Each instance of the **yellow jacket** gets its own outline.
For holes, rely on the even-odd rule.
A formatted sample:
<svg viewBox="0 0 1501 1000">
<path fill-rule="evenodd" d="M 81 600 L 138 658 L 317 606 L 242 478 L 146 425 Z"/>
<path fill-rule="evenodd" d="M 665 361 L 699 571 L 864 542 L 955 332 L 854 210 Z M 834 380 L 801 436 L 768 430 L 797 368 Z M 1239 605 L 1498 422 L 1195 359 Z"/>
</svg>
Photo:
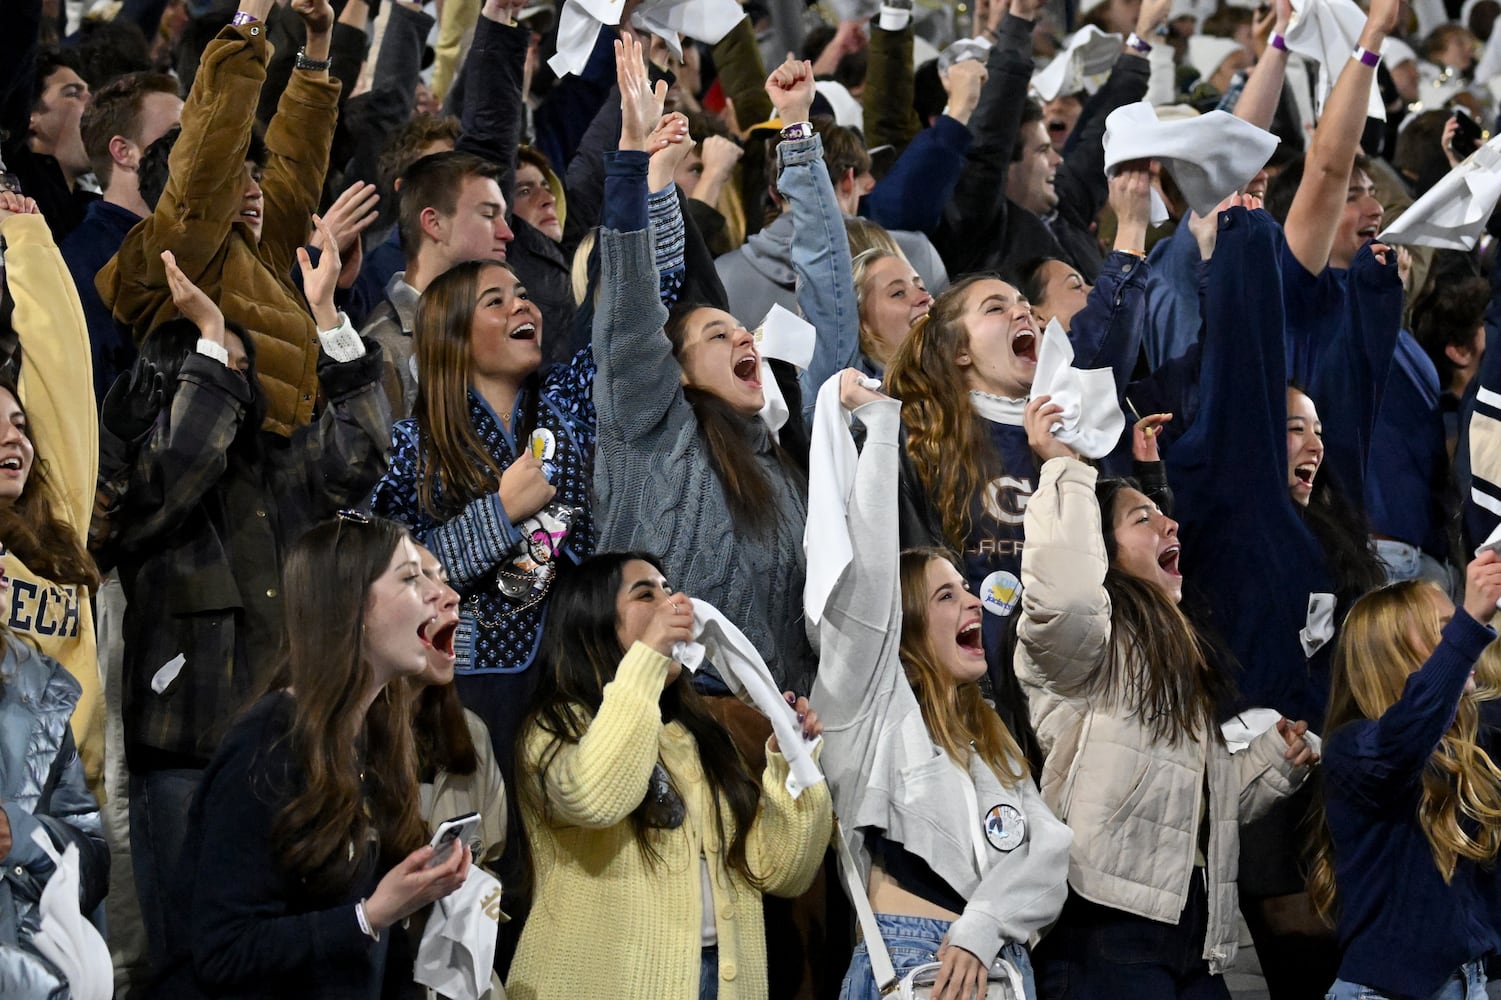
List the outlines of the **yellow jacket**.
<svg viewBox="0 0 1501 1000">
<path fill-rule="evenodd" d="M 522 815 L 533 856 L 535 896 L 507 987 L 510 1000 L 594 997 L 649 1000 L 697 997 L 701 954 L 702 893 L 700 855 L 708 860 L 718 939 L 720 1000 L 764 1000 L 768 991 L 761 895 L 728 867 L 717 834 L 711 793 L 703 777 L 695 741 L 681 724 L 662 725 L 659 702 L 670 660 L 638 642 L 628 651 L 584 737 L 576 744 L 562 744 L 543 773 L 540 766 L 554 748 L 552 737 L 535 728 L 527 734 L 526 761 L 518 771 L 534 782 L 540 772 L 548 815 L 539 815 L 535 795 L 521 795 Z M 795 896 L 808 889 L 830 837 L 832 814 L 827 783 L 806 790 L 795 801 L 785 789 L 788 766 L 782 755 L 768 752 L 760 810 L 746 842 L 748 863 L 774 895 Z M 658 859 L 650 863 L 636 844 L 629 816 L 646 795 L 651 771 L 659 759 L 684 797 L 688 815 L 679 828 L 652 832 Z"/>
<path fill-rule="evenodd" d="M 0 222 L 9 287 L 15 300 L 13 324 L 18 333 L 24 356 L 18 388 L 39 461 L 44 460 L 60 507 L 57 513 L 82 540 L 87 535 L 98 465 L 98 423 L 94 399 L 90 342 L 76 288 L 42 215 L 18 215 Z M 102 792 L 104 710 L 90 597 L 87 589 L 53 583 L 29 570 L 12 551 L 3 558 L 11 582 L 4 624 L 14 633 L 63 664 L 83 688 L 71 722 L 91 791 Z"/>
</svg>

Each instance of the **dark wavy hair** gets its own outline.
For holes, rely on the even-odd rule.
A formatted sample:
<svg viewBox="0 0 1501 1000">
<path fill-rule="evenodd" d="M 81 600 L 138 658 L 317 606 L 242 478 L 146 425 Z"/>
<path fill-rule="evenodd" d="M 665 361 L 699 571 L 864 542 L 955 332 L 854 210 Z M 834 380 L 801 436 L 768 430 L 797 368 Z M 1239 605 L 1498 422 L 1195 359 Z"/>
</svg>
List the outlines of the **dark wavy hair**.
<svg viewBox="0 0 1501 1000">
<path fill-rule="evenodd" d="M 542 646 L 544 665 L 528 716 L 519 731 L 516 756 L 520 799 L 546 816 L 545 774 L 563 744 L 579 743 L 601 705 L 605 686 L 613 679 L 626 651 L 618 640 L 616 601 L 627 563 L 639 560 L 663 570 L 656 556 L 635 551 L 592 555 L 559 579 L 554 588 Z M 723 726 L 710 713 L 685 671 L 663 690 L 660 703 L 663 721 L 681 723 L 694 738 L 705 778 L 714 792 L 715 819 L 728 866 L 758 889 L 762 884 L 747 858 L 747 835 L 760 807 L 761 787 Z M 651 841 L 648 812 L 654 803 L 649 793 L 629 818 L 637 845 L 651 864 L 660 859 Z M 550 745 L 533 767 L 527 745 L 534 729 L 550 736 Z"/>
<path fill-rule="evenodd" d="M 383 871 L 422 845 L 428 836 L 420 812 L 409 684 L 388 683 L 367 711 L 362 701 L 373 680 L 372 668 L 362 654 L 362 636 L 371 586 L 387 569 L 407 530 L 381 517 L 362 520 L 340 518 L 315 526 L 288 550 L 283 573 L 283 600 L 288 658 L 271 682 L 271 690 L 294 690 L 292 726 L 287 736 L 296 784 L 272 823 L 272 838 L 280 870 L 322 897 L 346 892 L 367 860 L 362 846 L 374 836 Z"/>
<path fill-rule="evenodd" d="M 1114 638 L 1107 667 L 1090 680 L 1091 690 L 1121 698 L 1156 740 L 1176 746 L 1182 739 L 1213 741 L 1223 739 L 1218 724 L 1220 709 L 1233 701 L 1230 685 L 1224 674 L 1211 666 L 1210 647 L 1181 608 L 1157 587 L 1116 567 L 1117 543 L 1114 532 L 1115 505 L 1124 489 L 1142 491 L 1138 482 L 1128 478 L 1100 478 L 1094 487 L 1109 565 L 1104 584 L 1111 601 L 1112 634 Z"/>
<path fill-rule="evenodd" d="M 193 322 L 181 317 L 161 322 L 149 332 L 140 347 L 140 354 L 164 375 L 169 396 L 175 393 L 183 364 L 195 351 L 202 332 Z M 260 432 L 265 418 L 267 402 L 259 384 L 255 340 L 239 322 L 225 319 L 226 330 L 240 338 L 249 366 L 244 375 L 250 390 L 251 397 L 230 448 L 240 456 L 252 460 L 260 458 L 262 440 Z"/>
</svg>

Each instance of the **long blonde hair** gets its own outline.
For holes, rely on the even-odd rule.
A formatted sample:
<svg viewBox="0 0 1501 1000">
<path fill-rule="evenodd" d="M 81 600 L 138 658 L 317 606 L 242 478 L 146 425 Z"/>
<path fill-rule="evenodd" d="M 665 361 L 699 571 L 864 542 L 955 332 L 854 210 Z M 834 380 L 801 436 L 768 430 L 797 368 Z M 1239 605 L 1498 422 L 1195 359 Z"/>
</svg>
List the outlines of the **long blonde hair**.
<svg viewBox="0 0 1501 1000">
<path fill-rule="evenodd" d="M 935 547 L 904 550 L 900 560 L 900 583 L 903 625 L 898 650 L 907 678 L 918 701 L 928 734 L 959 766 L 966 766 L 971 752 L 978 754 L 1005 787 L 1014 787 L 1030 776 L 1025 756 L 995 710 L 985 702 L 977 682 L 957 683 L 952 675 L 937 662 L 927 629 L 928 567 L 934 559 L 947 561 L 962 573 L 962 569 L 952 553 Z"/>
<path fill-rule="evenodd" d="M 962 318 L 969 291 L 980 281 L 996 280 L 994 276 L 982 274 L 965 277 L 935 298 L 927 316 L 919 319 L 892 358 L 886 372 L 887 392 L 902 401 L 902 419 L 907 431 L 906 449 L 921 483 L 940 515 L 946 541 L 956 552 L 965 550 L 972 526 L 971 506 L 989 481 L 1001 472 L 1001 458 L 970 402 L 968 380 L 955 359 L 969 347 L 969 334 Z"/>
<path fill-rule="evenodd" d="M 1443 595 L 1426 581 L 1406 581 L 1371 591 L 1356 602 L 1346 618 L 1335 653 L 1325 734 L 1331 737 L 1344 724 L 1361 719 L 1379 719 L 1401 696 L 1409 676 L 1423 666 L 1441 639 L 1442 624 L 1435 598 Z M 1494 860 L 1501 846 L 1501 771 L 1476 741 L 1478 713 L 1474 697 L 1461 697 L 1453 722 L 1429 757 L 1422 774 L 1422 791 L 1416 817 L 1430 846 L 1434 864 L 1448 884 L 1461 858 L 1483 863 Z M 1332 920 L 1336 901 L 1333 848 L 1325 814 L 1319 814 L 1308 890 L 1324 918 Z M 1466 831 L 1464 820 L 1473 822 L 1475 835 Z"/>
</svg>

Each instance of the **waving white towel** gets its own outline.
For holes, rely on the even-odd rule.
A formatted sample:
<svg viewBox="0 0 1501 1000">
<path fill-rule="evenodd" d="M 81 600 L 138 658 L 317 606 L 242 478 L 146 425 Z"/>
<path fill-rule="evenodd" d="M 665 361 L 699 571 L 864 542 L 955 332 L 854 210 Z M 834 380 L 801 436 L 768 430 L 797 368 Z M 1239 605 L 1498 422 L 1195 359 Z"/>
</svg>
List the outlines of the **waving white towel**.
<svg viewBox="0 0 1501 1000">
<path fill-rule="evenodd" d="M 1042 339 L 1032 390 L 1033 397 L 1049 395 L 1052 403 L 1064 407 L 1059 422 L 1053 425 L 1056 438 L 1089 458 L 1099 459 L 1110 453 L 1119 441 L 1125 425 L 1124 416 L 1118 405 L 1113 371 L 1109 368 L 1084 370 L 1072 367 L 1075 351 L 1056 318 L 1050 321 Z"/>
<path fill-rule="evenodd" d="M 786 786 L 793 798 L 825 779 L 813 757 L 812 750 L 822 740 L 804 741 L 795 711 L 783 697 L 764 662 L 749 639 L 714 606 L 693 598 L 694 642 L 675 644 L 672 657 L 690 671 L 695 671 L 707 657 L 717 667 L 721 678 L 740 699 L 758 710 L 770 720 L 782 753 L 790 765 Z"/>
<path fill-rule="evenodd" d="M 820 622 L 828 599 L 854 556 L 847 524 L 847 512 L 858 461 L 858 453 L 849 429 L 849 412 L 842 405 L 839 394 L 841 373 L 835 373 L 821 386 L 817 398 L 810 444 L 807 518 L 803 543 L 806 567 L 804 606 L 808 622 L 815 626 Z"/>
<path fill-rule="evenodd" d="M 1284 37 L 1288 50 L 1318 65 L 1317 96 L 1316 106 L 1320 115 L 1337 78 L 1347 65 L 1363 31 L 1366 15 L 1353 0 L 1292 0 L 1294 16 Z M 1368 102 L 1367 116 L 1385 121 L 1385 109 L 1373 74 Z"/>
<path fill-rule="evenodd" d="M 744 16 L 744 11 L 735 0 L 643 0 L 632 16 L 632 23 L 636 28 L 662 38 L 677 57 L 682 58 L 679 33 L 712 45 L 720 41 Z M 558 23 L 557 51 L 548 64 L 558 76 L 582 73 L 594 48 L 601 26 L 618 25 L 623 6 L 620 0 L 565 0 Z"/>
<path fill-rule="evenodd" d="M 1196 117 L 1160 120 L 1156 110 L 1145 101 L 1119 107 L 1107 117 L 1104 141 L 1106 174 L 1111 175 L 1123 163 L 1141 159 L 1156 159 L 1167 169 L 1195 212 L 1207 217 L 1223 199 L 1252 180 L 1274 152 L 1279 140 L 1272 134 L 1219 109 Z"/>
<path fill-rule="evenodd" d="M 1475 150 L 1468 158 L 1442 178 L 1378 236 L 1381 241 L 1404 245 L 1430 246 L 1445 249 L 1469 251 L 1473 249 L 1501 195 L 1501 135 Z"/>
<path fill-rule="evenodd" d="M 817 334 L 812 324 L 778 304 L 774 304 L 754 333 L 758 353 L 761 357 L 759 375 L 763 390 L 764 404 L 758 415 L 767 425 L 775 438 L 789 417 L 789 410 L 769 363 L 773 359 L 789 363 L 800 369 L 806 369 L 811 361 Z"/>
<path fill-rule="evenodd" d="M 1044 68 L 1032 76 L 1031 87 L 1045 101 L 1050 101 L 1062 94 L 1072 94 L 1082 90 L 1094 93 L 1108 75 L 1121 51 L 1122 40 L 1120 35 L 1106 32 L 1092 25 L 1086 25 L 1066 38 L 1063 50 Z"/>
</svg>

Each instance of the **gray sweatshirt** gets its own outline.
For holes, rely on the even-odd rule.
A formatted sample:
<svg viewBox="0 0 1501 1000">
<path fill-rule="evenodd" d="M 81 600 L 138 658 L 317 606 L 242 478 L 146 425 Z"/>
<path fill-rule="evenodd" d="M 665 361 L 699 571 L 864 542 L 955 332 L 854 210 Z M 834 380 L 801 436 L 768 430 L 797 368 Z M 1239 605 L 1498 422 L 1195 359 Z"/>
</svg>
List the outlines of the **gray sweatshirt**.
<svg viewBox="0 0 1501 1000">
<path fill-rule="evenodd" d="M 660 557 L 670 584 L 717 607 L 753 641 L 780 687 L 806 693 L 816 664 L 804 629 L 801 599 L 804 583 L 802 537 L 806 516 L 806 496 L 777 460 L 769 433 L 760 420 L 746 421 L 746 444 L 772 482 L 776 514 L 774 528 L 761 536 L 735 531 L 720 479 L 714 471 L 694 413 L 681 388 L 681 370 L 663 330 L 667 312 L 660 302 L 651 233 L 600 229 L 601 279 L 594 329 L 594 355 L 598 369 L 593 389 L 599 433 L 595 463 L 595 516 L 599 551 L 641 550 Z"/>
</svg>

